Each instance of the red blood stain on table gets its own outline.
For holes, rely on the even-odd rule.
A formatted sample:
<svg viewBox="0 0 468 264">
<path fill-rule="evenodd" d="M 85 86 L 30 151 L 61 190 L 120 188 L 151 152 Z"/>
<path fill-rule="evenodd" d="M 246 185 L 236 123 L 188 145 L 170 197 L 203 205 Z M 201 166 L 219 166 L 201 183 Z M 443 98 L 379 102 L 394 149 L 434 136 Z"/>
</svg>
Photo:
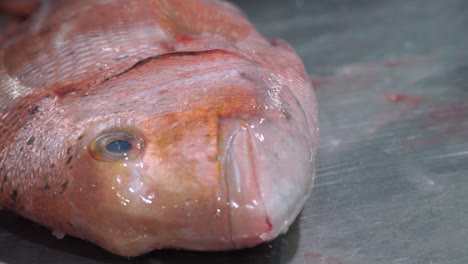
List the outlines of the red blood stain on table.
<svg viewBox="0 0 468 264">
<path fill-rule="evenodd" d="M 390 94 L 385 96 L 385 100 L 389 103 L 401 103 L 411 105 L 415 105 L 420 103 L 424 100 L 420 97 L 414 96 L 398 93 L 400 94 Z"/>
<path fill-rule="evenodd" d="M 455 105 L 453 106 L 444 106 L 436 108 L 431 111 L 429 115 L 430 119 L 434 122 L 443 122 L 452 121 L 454 120 L 459 121 L 463 120 L 468 121 L 468 106 L 460 105 Z"/>
<path fill-rule="evenodd" d="M 435 132 L 427 134 L 424 138 L 416 137 L 403 141 L 403 144 L 410 144 L 414 146 L 421 147 L 435 146 L 436 145 L 447 144 L 447 142 L 467 142 L 468 140 L 468 116 L 468 105 L 434 105 L 426 112 L 424 114 L 419 125 L 421 130 L 432 130 Z"/>
</svg>

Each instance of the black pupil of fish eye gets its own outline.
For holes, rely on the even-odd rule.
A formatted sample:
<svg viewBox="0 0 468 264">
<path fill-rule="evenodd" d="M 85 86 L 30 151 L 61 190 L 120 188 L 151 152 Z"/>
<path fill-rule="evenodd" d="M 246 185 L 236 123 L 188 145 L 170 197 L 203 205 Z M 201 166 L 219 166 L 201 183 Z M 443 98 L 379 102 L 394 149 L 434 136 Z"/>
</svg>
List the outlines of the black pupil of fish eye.
<svg viewBox="0 0 468 264">
<path fill-rule="evenodd" d="M 114 140 L 112 141 L 106 145 L 106 150 L 113 153 L 120 154 L 130 151 L 132 147 L 132 143 L 130 141 L 126 140 Z"/>
</svg>

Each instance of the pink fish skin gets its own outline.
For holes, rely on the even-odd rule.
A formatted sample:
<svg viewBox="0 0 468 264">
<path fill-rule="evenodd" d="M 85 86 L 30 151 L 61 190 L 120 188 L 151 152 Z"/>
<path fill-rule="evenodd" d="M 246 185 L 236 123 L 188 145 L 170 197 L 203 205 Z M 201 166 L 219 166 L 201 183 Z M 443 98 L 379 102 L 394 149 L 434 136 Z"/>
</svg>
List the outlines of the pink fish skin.
<svg viewBox="0 0 468 264">
<path fill-rule="evenodd" d="M 316 101 L 310 80 L 299 58 L 288 44 L 282 40 L 269 41 L 260 35 L 238 9 L 228 2 L 212 0 L 66 0 L 43 2 L 33 15 L 0 43 L 0 206 L 49 228 L 58 236 L 66 234 L 92 242 L 113 253 L 124 256 L 137 256 L 156 249 L 173 248 L 196 250 L 227 250 L 251 247 L 270 240 L 285 232 L 300 212 L 311 190 L 314 181 L 318 128 Z"/>
</svg>

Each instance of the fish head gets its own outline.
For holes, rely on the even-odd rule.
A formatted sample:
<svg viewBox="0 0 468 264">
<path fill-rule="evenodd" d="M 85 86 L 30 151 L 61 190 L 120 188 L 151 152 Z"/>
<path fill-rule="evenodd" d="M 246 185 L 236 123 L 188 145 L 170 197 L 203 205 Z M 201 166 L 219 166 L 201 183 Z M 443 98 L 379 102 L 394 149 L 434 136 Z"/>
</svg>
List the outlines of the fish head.
<svg viewBox="0 0 468 264">
<path fill-rule="evenodd" d="M 90 240 L 115 253 L 128 256 L 141 254 L 157 248 L 180 248 L 198 250 L 221 250 L 251 247 L 274 238 L 287 230 L 302 208 L 312 186 L 314 176 L 315 132 L 309 128 L 307 114 L 294 92 L 279 77 L 236 55 L 221 51 L 174 54 L 151 59 L 105 82 L 100 87 L 79 98 L 71 99 L 66 103 L 68 115 L 78 132 L 74 134 L 76 151 L 67 192 L 69 223 L 73 227 L 66 230 L 76 236 Z"/>
</svg>

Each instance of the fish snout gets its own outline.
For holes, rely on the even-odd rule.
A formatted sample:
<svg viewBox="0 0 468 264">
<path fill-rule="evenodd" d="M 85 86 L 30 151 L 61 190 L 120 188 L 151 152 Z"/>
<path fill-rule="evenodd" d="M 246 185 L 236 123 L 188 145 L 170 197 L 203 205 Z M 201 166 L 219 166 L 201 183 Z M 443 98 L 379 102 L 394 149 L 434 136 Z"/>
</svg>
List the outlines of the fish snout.
<svg viewBox="0 0 468 264">
<path fill-rule="evenodd" d="M 300 212 L 311 189 L 313 181 L 314 153 L 308 130 L 300 123 L 305 121 L 300 117 L 287 117 L 277 112 L 224 116 L 212 111 L 195 111 L 172 114 L 160 119 L 156 127 L 165 127 L 149 140 L 146 151 L 148 158 L 144 163 L 148 164 L 147 173 L 148 188 L 155 189 L 162 199 L 156 202 L 160 208 L 164 206 L 165 214 L 160 214 L 159 218 L 171 225 L 177 224 L 178 228 L 174 231 L 178 240 L 178 244 L 190 249 L 217 250 L 251 247 L 270 240 L 285 232 Z"/>
<path fill-rule="evenodd" d="M 274 237 L 272 224 L 264 200 L 272 198 L 265 195 L 265 188 L 261 186 L 264 182 L 259 176 L 262 172 L 257 166 L 259 153 L 254 141 L 258 140 L 251 129 L 252 125 L 251 121 L 234 117 L 222 117 L 215 111 L 198 110 L 167 115 L 158 119 L 157 127 L 167 128 L 159 131 L 151 128 L 144 128 L 150 131 L 155 131 L 154 136 L 149 139 L 146 152 L 149 175 L 152 181 L 147 187 L 156 190 L 163 199 L 155 202 L 161 203 L 160 207 L 164 206 L 166 214 L 159 216 L 168 219 L 172 224 L 178 222 L 181 232 L 177 234 L 179 241 L 184 247 L 199 250 L 219 250 L 252 247 Z M 155 122 L 150 122 L 151 126 L 155 126 Z M 191 201 L 189 206 L 187 201 Z"/>
</svg>

